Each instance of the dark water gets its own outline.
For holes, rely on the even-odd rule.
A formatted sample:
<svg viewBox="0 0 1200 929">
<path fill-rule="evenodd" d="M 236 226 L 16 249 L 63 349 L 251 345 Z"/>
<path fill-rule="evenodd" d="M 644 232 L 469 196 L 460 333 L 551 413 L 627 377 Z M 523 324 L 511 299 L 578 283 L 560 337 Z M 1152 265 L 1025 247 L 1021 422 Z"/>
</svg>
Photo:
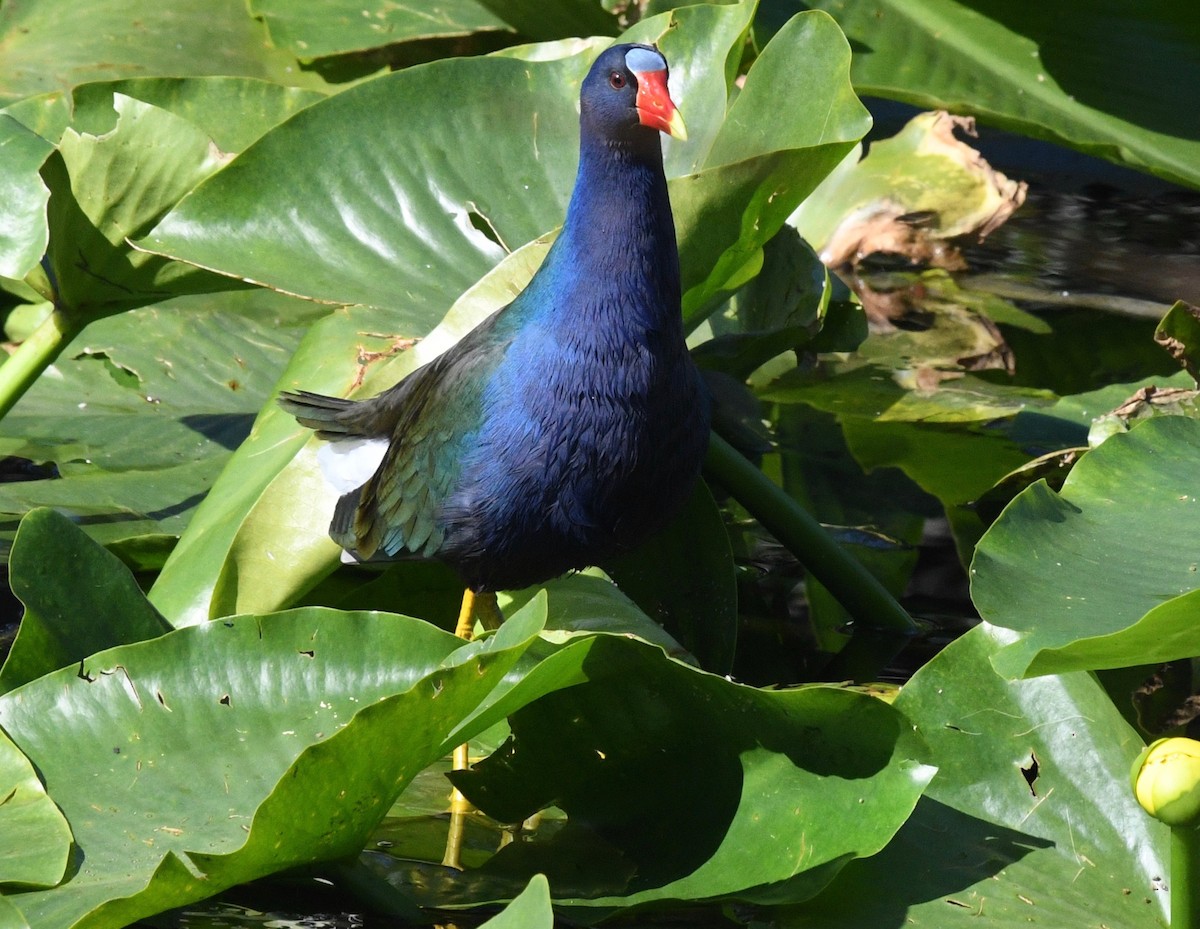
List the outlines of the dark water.
<svg viewBox="0 0 1200 929">
<path fill-rule="evenodd" d="M 1030 184 L 1026 203 L 983 243 L 963 245 L 970 270 L 966 277 L 991 279 L 997 292 L 1005 291 L 1029 309 L 1070 305 L 1088 306 L 1117 313 L 1161 317 L 1163 309 L 1178 300 L 1200 304 L 1200 191 L 1183 188 L 1153 176 L 1045 142 L 1029 139 L 985 126 L 978 126 L 978 139 L 963 139 L 979 150 L 995 169 Z M 866 141 L 892 136 L 920 110 L 890 101 L 866 99 L 876 122 Z"/>
<path fill-rule="evenodd" d="M 1192 303 L 1200 302 L 1200 192 L 1172 189 L 1142 195 L 1097 182 L 1075 192 L 1052 188 L 1035 179 L 1023 208 L 984 243 L 967 247 L 965 253 L 973 273 L 995 279 L 994 288 L 1024 302 L 1042 306 L 1085 305 L 1120 314 L 1161 316 L 1162 308 L 1179 299 Z"/>
</svg>

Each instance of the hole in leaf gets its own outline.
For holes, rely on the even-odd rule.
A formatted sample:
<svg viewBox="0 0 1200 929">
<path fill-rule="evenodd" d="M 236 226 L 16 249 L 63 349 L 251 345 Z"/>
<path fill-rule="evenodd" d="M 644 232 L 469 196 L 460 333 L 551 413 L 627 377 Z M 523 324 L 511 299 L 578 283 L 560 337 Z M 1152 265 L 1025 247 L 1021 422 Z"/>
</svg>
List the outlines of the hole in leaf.
<svg viewBox="0 0 1200 929">
<path fill-rule="evenodd" d="M 1020 770 L 1028 786 L 1032 796 L 1037 797 L 1038 795 L 1035 787 L 1035 783 L 1039 775 L 1039 763 L 1035 755 L 1031 750 L 1027 764 L 1020 766 Z"/>
<path fill-rule="evenodd" d="M 16 456 L 7 456 L 0 459 L 0 483 L 28 481 L 60 478 L 60 474 L 56 464 L 52 461 L 40 464 L 29 459 Z"/>
<path fill-rule="evenodd" d="M 156 699 L 169 713 L 171 710 L 166 701 L 164 696 L 161 691 L 156 691 Z"/>
<path fill-rule="evenodd" d="M 475 203 L 467 202 L 468 216 L 471 226 L 507 253 L 511 251 L 504 242 L 490 220 L 480 211 Z"/>
<path fill-rule="evenodd" d="M 219 699 L 219 703 L 224 706 L 231 706 L 231 699 L 229 694 L 223 694 Z"/>
<path fill-rule="evenodd" d="M 90 674 L 85 668 L 83 663 L 81 660 L 77 674 L 78 677 L 90 683 L 95 681 L 95 677 Z"/>
<path fill-rule="evenodd" d="M 310 649 L 308 650 L 301 649 L 298 653 L 311 659 L 315 657 L 315 651 Z"/>
<path fill-rule="evenodd" d="M 139 389 L 141 384 L 141 378 L 135 370 L 112 359 L 107 352 L 100 350 L 87 350 L 76 356 L 76 360 L 85 359 L 95 360 L 102 363 L 106 371 L 118 385 L 135 390 Z"/>
</svg>

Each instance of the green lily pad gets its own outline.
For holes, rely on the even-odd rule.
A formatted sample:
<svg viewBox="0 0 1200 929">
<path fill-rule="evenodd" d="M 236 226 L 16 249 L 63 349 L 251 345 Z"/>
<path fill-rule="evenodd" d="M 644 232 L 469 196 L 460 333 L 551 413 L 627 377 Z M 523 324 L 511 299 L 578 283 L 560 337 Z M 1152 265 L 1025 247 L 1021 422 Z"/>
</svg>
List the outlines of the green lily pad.
<svg viewBox="0 0 1200 929">
<path fill-rule="evenodd" d="M 527 686 L 545 690 L 550 679 L 560 683 L 553 692 L 511 715 L 513 740 L 470 772 L 451 777 L 480 808 L 503 821 L 519 821 L 550 802 L 568 814 L 566 827 L 505 847 L 480 869 L 480 880 L 462 894 L 495 894 L 507 881 L 522 886 L 530 873 L 546 873 L 556 902 L 582 906 L 627 906 L 654 900 L 697 900 L 724 897 L 768 901 L 805 899 L 815 893 L 851 858 L 876 852 L 907 817 L 933 769 L 920 762 L 923 752 L 901 719 L 886 703 L 853 691 L 822 687 L 785 691 L 753 689 L 664 658 L 660 650 L 625 638 L 601 636 L 575 643 L 547 659 L 485 710 L 475 725 L 505 712 Z"/>
<path fill-rule="evenodd" d="M 536 0 L 480 0 L 481 4 L 503 19 L 520 33 L 538 42 L 565 37 L 595 35 L 615 35 L 618 31 L 617 20 L 609 5 L 592 0 L 570 0 L 552 5 L 541 3 Z"/>
<path fill-rule="evenodd" d="M 551 905 L 549 885 L 544 875 L 534 875 L 525 889 L 498 914 L 481 925 L 479 929 L 554 929 L 554 915 Z"/>
<path fill-rule="evenodd" d="M 64 91 L 86 82 L 145 76 L 237 75 L 299 86 L 320 87 L 320 77 L 301 70 L 294 59 L 271 46 L 239 0 L 179 0 L 168 5 L 151 0 L 103 0 L 80 7 L 65 0 L 50 0 L 28 5 L 6 5 L 0 15 L 4 67 L 0 69 L 0 102 L 5 103 L 47 92 Z"/>
<path fill-rule="evenodd" d="M 428 38 L 463 36 L 474 32 L 504 30 L 508 28 L 505 22 L 476 0 L 440 0 L 435 4 L 381 2 L 365 5 L 361 2 L 325 2 L 317 5 L 291 0 L 253 0 L 248 5 L 250 12 L 264 21 L 274 43 L 302 60 L 310 61 L 317 58 Z"/>
<path fill-rule="evenodd" d="M 1200 631 L 1195 622 L 1196 603 L 1200 603 L 1200 571 L 1193 544 L 1200 521 L 1200 505 L 1195 486 L 1195 463 L 1200 452 L 1200 421 L 1182 416 L 1164 416 L 1144 421 L 1125 434 L 1115 435 L 1080 459 L 1057 494 L 1039 481 L 1016 496 L 980 542 L 971 567 L 972 597 L 984 620 L 1019 633 L 1019 637 L 994 657 L 999 673 L 1013 677 L 1138 665 L 1200 655 Z"/>
<path fill-rule="evenodd" d="M 124 549 L 122 556 L 139 567 L 159 567 L 232 452 L 250 432 L 253 419 L 309 324 L 327 311 L 317 305 L 261 290 L 181 298 L 100 320 L 79 335 L 0 424 L 0 453 L 55 467 L 58 477 L 0 484 L 0 546 L 6 551 L 21 516 L 36 506 L 52 506 L 69 515 L 95 539 Z"/>
<path fill-rule="evenodd" d="M 0 724 L 37 767 L 71 825 L 83 857 L 71 880 L 51 890 L 14 893 L 7 898 L 31 924 L 47 928 L 72 926 L 85 917 L 113 926 L 211 895 L 227 887 L 295 865 L 355 854 L 396 795 L 416 773 L 452 747 L 445 737 L 502 678 L 535 635 L 545 611 L 526 610 L 489 641 L 469 645 L 418 620 L 376 613 L 347 614 L 313 608 L 281 614 L 224 620 L 101 653 L 0 697 Z"/>
<path fill-rule="evenodd" d="M 35 886 L 52 887 L 64 878 L 68 863 L 72 840 L 71 830 L 52 800 L 47 795 L 35 770 L 23 753 L 0 730 L 0 830 L 4 837 L 5 854 L 0 861 L 0 888 L 15 886 L 28 887 Z M 10 925 L 4 902 L 0 895 L 0 916 L 5 926 Z"/>
<path fill-rule="evenodd" d="M 43 173 L 53 194 L 49 208 L 50 246 L 47 254 L 60 307 L 74 318 L 76 325 L 117 311 L 158 302 L 181 293 L 234 289 L 235 285 L 195 268 L 131 249 L 126 239 L 138 235 L 201 180 L 219 168 L 223 159 L 206 134 L 185 120 L 165 110 L 119 94 L 112 99 L 118 117 L 113 128 L 99 136 L 67 129 L 59 143 L 57 155 L 48 161 Z"/>
<path fill-rule="evenodd" d="M 48 235 L 45 220 L 45 210 L 49 192 L 39 175 L 40 168 L 53 149 L 53 144 L 31 131 L 9 115 L 0 112 L 0 149 L 5 155 L 0 161 L 0 275 L 18 280 L 36 265 L 45 251 Z"/>
<path fill-rule="evenodd" d="M 1021 681 L 1006 681 L 991 668 L 996 655 L 1012 640 L 1012 633 L 984 624 L 948 647 L 905 684 L 895 704 L 929 745 L 938 772 L 914 812 L 887 849 L 874 858 L 851 862 L 821 896 L 808 905 L 763 912 L 764 922 L 785 929 L 860 929 L 865 926 L 929 925 L 1066 926 L 1081 924 L 1157 928 L 1166 924 L 1167 903 L 1161 886 L 1168 875 L 1168 829 L 1142 812 L 1129 787 L 1128 772 L 1143 743 L 1091 675 L 1077 672 Z"/>
<path fill-rule="evenodd" d="M 169 214 L 141 243 L 146 248 L 315 299 L 392 308 L 394 326 L 406 323 L 414 336 L 427 329 L 453 298 L 477 280 L 506 253 L 560 224 L 577 164 L 577 89 L 595 54 L 536 61 L 499 56 L 434 62 L 362 84 L 303 112 L 263 139 Z M 728 128 L 720 138 L 701 132 L 712 148 L 666 143 L 666 162 L 673 176 L 682 149 L 689 164 L 730 165 L 729 171 L 679 187 L 674 193 L 685 271 L 696 284 L 742 230 L 708 225 L 695 236 L 708 240 L 688 263 L 689 233 L 716 198 L 734 198 L 751 186 L 775 185 L 761 195 L 785 215 L 867 127 L 866 115 L 845 82 L 820 81 L 820 64 L 848 65 L 848 53 L 831 21 L 818 14 L 780 36 L 775 51 L 758 61 L 762 76 L 749 75 L 741 111 L 753 116 L 760 104 L 753 84 L 773 85 L 791 49 L 808 48 L 804 69 L 790 68 L 791 80 L 806 86 L 803 106 L 834 114 L 821 131 L 797 102 L 795 128 L 742 140 Z M 700 85 L 705 103 L 726 86 L 725 62 L 746 28 L 748 5 L 689 9 L 641 23 L 633 33 L 641 40 L 659 40 L 674 66 L 674 93 L 687 112 L 691 85 Z M 734 162 L 809 147 L 808 187 L 783 192 L 776 158 L 736 172 Z M 716 126 L 726 103 L 701 113 L 697 121 Z M 714 34 L 725 48 L 718 58 L 692 59 L 701 51 L 711 54 Z M 297 202 L 310 214 L 301 229 L 292 219 Z M 763 242 L 783 220 L 759 224 Z M 404 114 L 403 119 L 373 119 L 371 113 Z M 383 200 L 376 194 L 379 185 L 398 193 Z M 441 104 L 448 94 L 457 102 L 451 111 Z M 322 166 L 337 163 L 342 168 L 332 176 Z M 751 222 L 764 205 L 752 203 Z M 744 196 L 735 215 L 747 212 Z"/>
<path fill-rule="evenodd" d="M 0 673 L 0 691 L 5 692 L 55 670 L 78 662 L 95 651 L 159 636 L 171 628 L 145 600 L 131 574 L 115 557 L 94 543 L 66 517 L 51 509 L 32 510 L 22 523 L 9 567 L 13 591 L 25 608 L 18 635 Z M 82 611 L 77 586 L 87 587 L 91 616 Z M 64 576 L 73 580 L 70 589 L 60 581 Z"/>
<path fill-rule="evenodd" d="M 18 909 L 14 906 L 4 897 L 0 895 L 0 918 L 3 918 L 5 926 L 14 929 L 30 929 L 29 925 Z"/>
<path fill-rule="evenodd" d="M 240 77 L 203 77 L 199 78 L 142 78 L 82 85 L 73 94 L 55 93 L 29 98 L 0 111 L 0 144 L 6 153 L 0 168 L 0 182 L 6 194 L 0 200 L 6 217 L 0 233 L 0 276 L 19 280 L 36 265 L 48 248 L 49 231 L 46 206 L 50 193 L 38 172 L 68 130 L 100 137 L 117 128 L 119 114 L 114 95 L 135 99 L 173 113 L 199 128 L 224 152 L 239 151 L 285 117 L 324 96 L 317 91 L 283 86 L 263 80 Z M 131 147 L 136 148 L 147 139 L 131 137 L 127 131 L 122 143 L 127 158 Z M 106 186 L 100 196 L 116 196 L 116 191 Z M 79 192 L 80 196 L 95 199 L 95 191 Z M 142 163 L 134 172 L 152 170 Z M 142 193 L 135 189 L 130 193 L 136 201 Z M 186 145 L 178 138 L 170 145 Z M 132 158 L 146 155 L 133 152 Z"/>
<path fill-rule="evenodd" d="M 86 118 L 95 125 L 86 127 L 93 135 L 110 131 L 115 123 L 116 110 L 108 114 L 114 94 L 130 97 L 174 114 L 200 129 L 224 153 L 241 152 L 267 131 L 303 108 L 324 98 L 326 94 L 316 90 L 286 86 L 257 78 L 228 76 L 207 76 L 188 78 L 140 78 L 84 85 L 74 91 L 76 129 L 84 129 L 79 120 Z"/>
<path fill-rule="evenodd" d="M 1134 8 L 1118 0 L 1076 0 L 1054 5 L 1017 7 L 1000 0 L 967 3 L 960 0 L 887 0 L 870 6 L 821 0 L 810 5 L 830 11 L 850 39 L 868 52 L 855 56 L 853 78 L 858 92 L 903 100 L 927 108 L 969 113 L 997 126 L 1059 143 L 1144 170 L 1192 187 L 1200 185 L 1200 144 L 1192 124 L 1186 88 L 1200 84 L 1200 64 L 1196 58 L 1197 26 L 1183 5 L 1162 3 Z"/>
</svg>

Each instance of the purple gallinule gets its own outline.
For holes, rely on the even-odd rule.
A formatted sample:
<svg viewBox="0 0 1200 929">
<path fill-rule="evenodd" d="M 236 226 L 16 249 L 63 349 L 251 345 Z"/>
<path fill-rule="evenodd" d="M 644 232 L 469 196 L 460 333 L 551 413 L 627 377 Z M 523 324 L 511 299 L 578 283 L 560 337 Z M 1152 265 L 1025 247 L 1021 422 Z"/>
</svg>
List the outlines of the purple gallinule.
<svg viewBox="0 0 1200 929">
<path fill-rule="evenodd" d="M 372 399 L 357 401 L 286 391 L 278 402 L 301 423 L 332 443 L 325 458 L 346 469 L 329 534 L 353 557 L 364 560 L 415 555 L 439 559 L 456 569 L 467 587 L 457 633 L 469 639 L 476 608 L 487 627 L 498 622 L 494 591 L 525 587 L 607 559 L 638 544 L 672 518 L 691 493 L 709 437 L 709 397 L 687 350 L 682 329 L 679 260 L 658 132 L 686 139 L 683 122 L 669 94 L 667 61 L 653 46 L 622 44 L 602 52 L 581 85 L 579 170 L 562 230 L 526 289 L 441 355 Z"/>
<path fill-rule="evenodd" d="M 279 397 L 281 406 L 345 454 L 330 456 L 366 479 L 339 498 L 329 534 L 358 560 L 414 555 L 438 558 L 456 569 L 472 593 L 525 587 L 609 558 L 635 545 L 665 523 L 688 499 L 708 438 L 709 400 L 685 346 L 682 328 L 678 256 L 658 132 L 685 139 L 683 122 L 667 91 L 667 61 L 654 47 L 620 44 L 601 53 L 581 86 L 580 155 L 577 179 L 561 233 L 526 289 L 437 358 L 371 400 L 357 401 L 289 391 Z"/>
</svg>

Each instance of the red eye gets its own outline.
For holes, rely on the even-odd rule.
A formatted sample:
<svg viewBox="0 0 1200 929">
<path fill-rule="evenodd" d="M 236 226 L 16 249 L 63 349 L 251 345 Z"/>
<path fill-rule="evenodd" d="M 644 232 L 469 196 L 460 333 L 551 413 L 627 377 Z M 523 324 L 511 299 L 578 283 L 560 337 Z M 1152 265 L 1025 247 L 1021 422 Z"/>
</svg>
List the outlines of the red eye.
<svg viewBox="0 0 1200 929">
<path fill-rule="evenodd" d="M 623 89 L 626 85 L 626 79 L 624 75 L 616 71 L 610 72 L 609 80 L 610 86 L 614 89 L 618 90 Z"/>
</svg>

